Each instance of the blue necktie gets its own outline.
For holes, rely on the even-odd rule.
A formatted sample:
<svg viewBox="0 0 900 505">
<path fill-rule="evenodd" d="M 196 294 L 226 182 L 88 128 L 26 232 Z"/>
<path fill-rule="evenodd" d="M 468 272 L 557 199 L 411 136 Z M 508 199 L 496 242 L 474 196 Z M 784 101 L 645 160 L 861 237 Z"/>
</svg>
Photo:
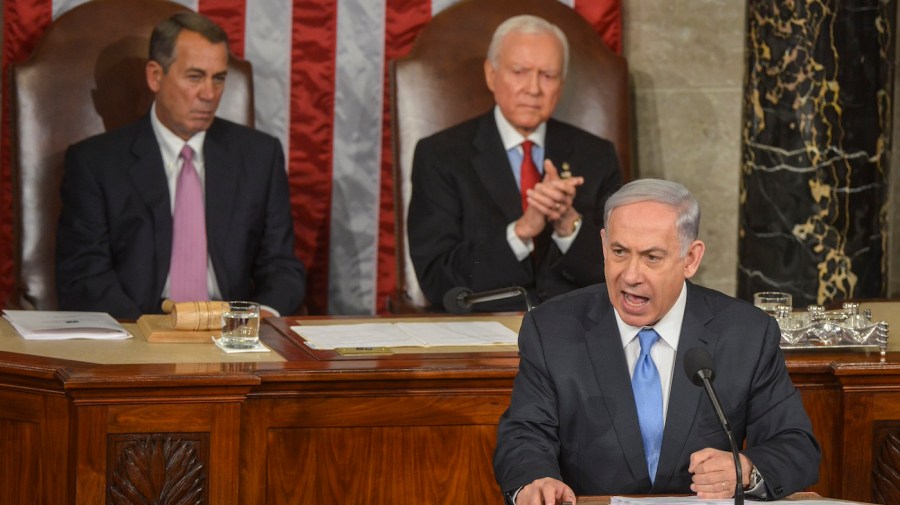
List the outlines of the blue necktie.
<svg viewBox="0 0 900 505">
<path fill-rule="evenodd" d="M 641 350 L 632 377 L 632 387 L 637 408 L 645 455 L 647 462 L 651 483 L 654 482 L 658 464 L 664 427 L 661 386 L 658 370 L 650 354 L 650 350 L 660 337 L 656 331 L 651 328 L 644 328 L 638 334 Z"/>
</svg>

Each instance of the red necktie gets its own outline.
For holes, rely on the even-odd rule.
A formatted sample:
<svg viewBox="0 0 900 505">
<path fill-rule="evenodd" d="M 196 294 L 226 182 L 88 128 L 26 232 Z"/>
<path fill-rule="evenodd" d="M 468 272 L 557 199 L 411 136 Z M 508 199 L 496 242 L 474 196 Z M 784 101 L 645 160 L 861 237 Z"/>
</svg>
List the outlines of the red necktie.
<svg viewBox="0 0 900 505">
<path fill-rule="evenodd" d="M 193 152 L 189 146 L 185 145 L 181 153 L 183 163 L 177 181 L 173 222 L 173 240 L 170 270 L 169 296 L 175 302 L 208 300 L 207 283 L 207 245 L 205 223 L 205 213 L 201 183 L 197 172 L 192 162 Z"/>
<path fill-rule="evenodd" d="M 522 143 L 523 153 L 524 155 L 520 171 L 522 208 L 523 212 L 528 208 L 527 197 L 527 190 L 533 188 L 537 183 L 541 181 L 541 175 L 538 171 L 532 158 L 531 149 L 533 145 L 532 141 L 527 140 Z"/>
</svg>

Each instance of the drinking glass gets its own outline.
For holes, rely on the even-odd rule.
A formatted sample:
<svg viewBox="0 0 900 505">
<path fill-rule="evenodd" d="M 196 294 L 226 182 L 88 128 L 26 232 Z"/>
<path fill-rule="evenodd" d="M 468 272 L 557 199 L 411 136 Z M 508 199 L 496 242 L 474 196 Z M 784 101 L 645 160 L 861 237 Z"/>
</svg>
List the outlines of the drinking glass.
<svg viewBox="0 0 900 505">
<path fill-rule="evenodd" d="M 222 346 L 234 349 L 247 349 L 255 347 L 259 340 L 259 323 L 260 319 L 259 304 L 255 302 L 239 301 L 231 301 L 226 312 L 222 315 L 223 321 L 222 336 L 220 342 Z"/>
<path fill-rule="evenodd" d="M 754 305 L 773 316 L 777 316 L 777 308 L 780 306 L 792 307 L 792 297 L 789 293 L 769 291 L 767 292 L 758 292 L 754 294 Z"/>
</svg>

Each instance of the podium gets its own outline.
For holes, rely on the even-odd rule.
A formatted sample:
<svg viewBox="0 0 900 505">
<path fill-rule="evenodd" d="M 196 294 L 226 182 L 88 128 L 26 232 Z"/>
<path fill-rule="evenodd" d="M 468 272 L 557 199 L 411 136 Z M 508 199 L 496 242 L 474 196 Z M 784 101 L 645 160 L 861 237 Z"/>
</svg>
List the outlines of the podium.
<svg viewBox="0 0 900 505">
<path fill-rule="evenodd" d="M 420 503 L 502 503 L 491 465 L 497 422 L 507 405 L 519 361 L 515 349 L 437 352 L 406 352 L 389 355 L 348 355 L 311 349 L 289 328 L 298 321 L 292 317 L 265 321 L 261 337 L 272 353 L 225 354 L 210 344 L 149 344 L 140 335 L 128 341 L 24 341 L 0 320 L 0 503 L 61 503 L 90 504 L 110 502 L 114 493 L 138 492 L 151 494 L 165 482 L 190 482 L 184 492 L 195 493 L 202 504 L 408 503 L 413 496 Z M 823 496 L 875 503 L 900 503 L 893 490 L 900 489 L 895 465 L 900 449 L 900 349 L 893 347 L 883 362 L 877 354 L 820 352 L 786 353 L 787 366 L 802 396 L 823 450 L 820 482 L 811 489 Z M 520 314 L 502 318 L 506 325 L 517 326 Z"/>
</svg>

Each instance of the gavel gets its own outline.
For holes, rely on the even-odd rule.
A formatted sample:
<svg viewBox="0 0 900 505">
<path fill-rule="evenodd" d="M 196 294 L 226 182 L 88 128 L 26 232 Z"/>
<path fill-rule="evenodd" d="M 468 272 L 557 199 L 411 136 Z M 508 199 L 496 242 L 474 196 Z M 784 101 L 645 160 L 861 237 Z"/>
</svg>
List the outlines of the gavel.
<svg viewBox="0 0 900 505">
<path fill-rule="evenodd" d="M 196 331 L 201 330 L 220 329 L 223 325 L 222 315 L 229 310 L 229 303 L 224 301 L 205 301 L 177 302 L 167 299 L 162 302 L 162 311 L 170 315 L 173 328 L 181 330 L 189 330 Z"/>
</svg>

